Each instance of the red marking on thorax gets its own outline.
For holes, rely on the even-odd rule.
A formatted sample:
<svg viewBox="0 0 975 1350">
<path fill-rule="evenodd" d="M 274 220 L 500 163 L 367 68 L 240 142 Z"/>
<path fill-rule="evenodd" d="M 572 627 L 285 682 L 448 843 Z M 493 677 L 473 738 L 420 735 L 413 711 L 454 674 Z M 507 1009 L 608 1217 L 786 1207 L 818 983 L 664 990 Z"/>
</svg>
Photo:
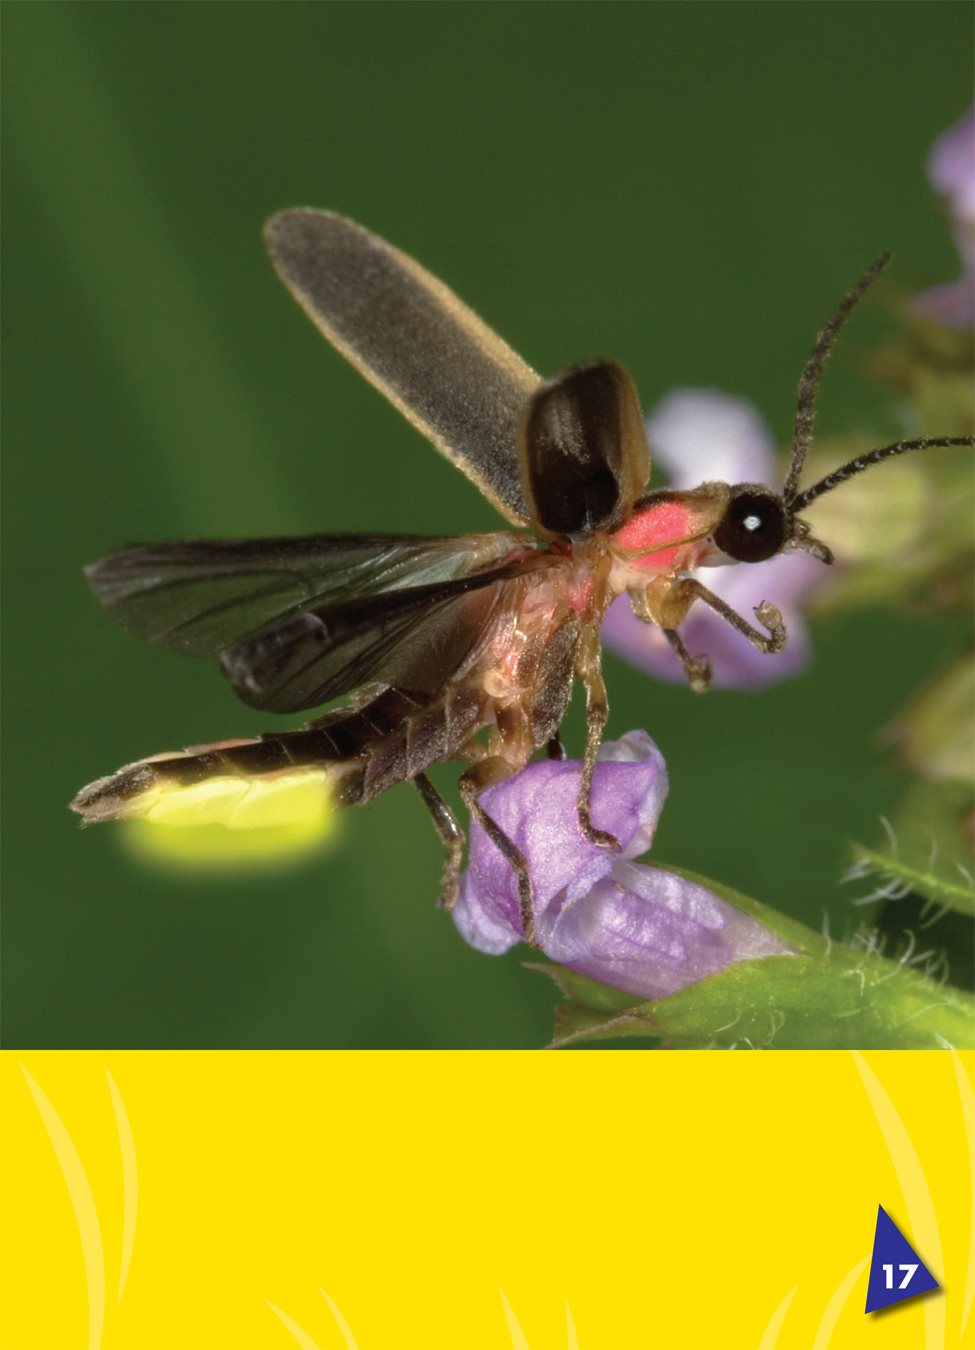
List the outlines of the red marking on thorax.
<svg viewBox="0 0 975 1350">
<path fill-rule="evenodd" d="M 631 561 L 634 566 L 651 570 L 661 570 L 671 566 L 680 558 L 689 535 L 694 534 L 694 516 L 684 503 L 665 500 L 648 506 L 634 514 L 614 535 L 614 543 L 621 548 L 636 555 Z M 677 541 L 672 547 L 660 549 L 659 545 Z"/>
</svg>

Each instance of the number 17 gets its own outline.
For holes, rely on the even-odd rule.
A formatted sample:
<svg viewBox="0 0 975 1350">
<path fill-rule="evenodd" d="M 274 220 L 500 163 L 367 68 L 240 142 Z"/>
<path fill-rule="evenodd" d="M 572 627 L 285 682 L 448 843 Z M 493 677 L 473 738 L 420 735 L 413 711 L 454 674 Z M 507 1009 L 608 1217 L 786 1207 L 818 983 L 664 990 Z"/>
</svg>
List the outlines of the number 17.
<svg viewBox="0 0 975 1350">
<path fill-rule="evenodd" d="M 905 1289 L 918 1268 L 918 1263 L 913 1264 L 900 1264 L 898 1267 L 899 1271 L 906 1272 L 898 1287 L 901 1290 Z M 885 1264 L 881 1267 L 885 1273 L 885 1287 L 892 1290 L 894 1286 L 893 1280 L 894 1280 L 893 1272 L 894 1268 L 892 1264 Z"/>
</svg>

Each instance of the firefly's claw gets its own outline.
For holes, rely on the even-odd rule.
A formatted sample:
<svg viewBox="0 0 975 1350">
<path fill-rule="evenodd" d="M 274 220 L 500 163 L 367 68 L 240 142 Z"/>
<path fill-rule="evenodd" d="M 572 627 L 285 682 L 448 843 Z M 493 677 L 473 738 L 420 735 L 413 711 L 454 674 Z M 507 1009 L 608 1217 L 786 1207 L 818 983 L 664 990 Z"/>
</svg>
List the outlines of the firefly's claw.
<svg viewBox="0 0 975 1350">
<path fill-rule="evenodd" d="M 663 629 L 664 634 L 675 652 L 682 665 L 692 691 L 698 693 L 706 692 L 710 685 L 712 674 L 712 665 L 706 655 L 692 656 L 676 629 Z"/>
<path fill-rule="evenodd" d="M 786 639 L 786 632 L 781 613 L 777 606 L 767 601 L 763 601 L 755 608 L 754 612 L 759 621 L 769 632 L 769 636 L 762 645 L 764 650 L 769 653 L 779 652 L 784 647 Z"/>
<path fill-rule="evenodd" d="M 580 812 L 579 823 L 581 832 L 587 841 L 599 847 L 616 851 L 621 847 L 620 841 L 613 835 L 594 826 L 588 814 Z"/>
<path fill-rule="evenodd" d="M 691 690 L 697 693 L 703 693 L 709 689 L 712 677 L 712 665 L 708 658 L 704 655 L 691 658 L 685 663 L 685 670 Z"/>
<path fill-rule="evenodd" d="M 438 900 L 438 907 L 449 913 L 453 910 L 459 897 L 459 870 L 451 865 L 451 861 L 447 860 L 442 877 L 441 890 Z"/>
</svg>

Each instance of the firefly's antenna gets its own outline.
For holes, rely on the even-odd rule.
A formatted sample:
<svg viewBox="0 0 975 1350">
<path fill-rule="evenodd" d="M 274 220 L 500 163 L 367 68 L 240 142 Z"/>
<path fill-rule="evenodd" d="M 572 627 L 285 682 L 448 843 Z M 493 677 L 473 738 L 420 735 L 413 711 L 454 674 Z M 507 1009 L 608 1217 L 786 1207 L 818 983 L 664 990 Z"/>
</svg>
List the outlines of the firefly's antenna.
<svg viewBox="0 0 975 1350">
<path fill-rule="evenodd" d="M 789 510 L 796 515 L 816 499 L 865 469 L 886 459 L 905 452 L 936 447 L 963 446 L 975 446 L 975 437 L 945 437 L 941 438 L 920 438 L 899 441 L 871 451 L 850 461 L 789 500 Z"/>
<path fill-rule="evenodd" d="M 805 366 L 799 384 L 790 470 L 782 494 L 787 509 L 791 512 L 797 511 L 798 483 L 811 442 L 815 417 L 815 402 L 824 365 L 829 356 L 838 333 L 850 312 L 890 262 L 892 254 L 888 252 L 878 257 L 843 299 L 818 336 L 812 353 Z"/>
</svg>

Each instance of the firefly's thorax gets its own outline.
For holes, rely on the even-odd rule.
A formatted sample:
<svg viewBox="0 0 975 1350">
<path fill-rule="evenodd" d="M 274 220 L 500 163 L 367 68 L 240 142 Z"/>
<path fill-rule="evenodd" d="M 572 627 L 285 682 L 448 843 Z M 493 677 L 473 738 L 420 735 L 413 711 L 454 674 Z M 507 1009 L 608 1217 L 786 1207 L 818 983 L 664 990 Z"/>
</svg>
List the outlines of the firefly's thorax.
<svg viewBox="0 0 975 1350">
<path fill-rule="evenodd" d="M 637 502 L 628 521 L 611 536 L 610 549 L 613 562 L 609 589 L 615 594 L 628 591 L 638 617 L 669 628 L 685 615 L 692 593 L 680 578 L 698 568 L 765 561 L 806 538 L 807 530 L 793 518 L 782 498 L 762 485 L 747 483 L 732 485 L 713 481 L 690 491 L 658 490 Z"/>
<path fill-rule="evenodd" d="M 692 491 L 661 491 L 649 494 L 637 503 L 628 521 L 612 537 L 613 550 L 621 559 L 642 572 L 670 572 L 695 566 L 767 561 L 782 549 L 792 534 L 792 521 L 781 498 L 762 485 L 707 483 Z"/>
</svg>

